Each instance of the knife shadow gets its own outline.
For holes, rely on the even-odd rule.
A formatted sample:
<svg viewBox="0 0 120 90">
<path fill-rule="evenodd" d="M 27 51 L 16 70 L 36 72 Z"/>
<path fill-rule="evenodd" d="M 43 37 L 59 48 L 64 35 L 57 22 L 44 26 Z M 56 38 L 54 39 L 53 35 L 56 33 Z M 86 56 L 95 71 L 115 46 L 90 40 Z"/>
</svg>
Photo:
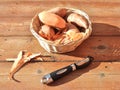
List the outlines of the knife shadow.
<svg viewBox="0 0 120 90">
<path fill-rule="evenodd" d="M 94 63 L 93 61 L 89 66 L 83 69 L 77 70 L 73 72 L 72 72 L 67 75 L 52 83 L 48 84 L 50 86 L 57 86 L 71 81 L 75 79 L 80 78 L 80 76 L 86 73 L 95 68 L 99 66 L 100 62 Z"/>
<path fill-rule="evenodd" d="M 103 51 L 107 50 L 106 49 L 106 47 L 98 47 L 92 48 L 94 47 L 88 47 L 85 49 L 84 49 L 86 44 L 87 46 L 89 42 L 89 44 L 93 43 L 92 40 L 93 39 L 88 38 L 88 39 L 84 41 L 81 45 L 77 47 L 74 51 L 67 53 L 63 54 L 65 55 L 77 57 L 83 57 L 90 56 L 94 57 L 95 61 L 100 60 L 101 60 L 101 61 L 105 59 Z M 93 69 L 94 69 L 99 66 L 101 62 L 97 61 L 99 62 L 95 62 L 93 61 L 89 66 L 83 69 L 74 71 L 67 75 L 52 83 L 48 84 L 50 86 L 57 86 L 62 84 L 67 83 L 75 79 L 80 78 L 80 76 L 88 72 Z M 95 37 L 98 36 L 100 37 L 100 40 L 102 36 L 111 35 L 113 35 L 112 31 L 113 32 L 114 29 L 114 35 L 120 35 L 120 28 L 119 28 L 115 26 L 103 23 L 92 23 L 92 27 L 93 31 L 91 36 Z M 105 40 L 101 43 L 105 43 L 106 42 Z M 106 29 L 106 33 L 102 33 L 105 31 Z M 92 53 L 89 51 L 93 51 L 93 52 Z M 107 59 L 104 60 L 106 61 L 109 59 L 105 60 Z M 95 50 L 96 48 L 98 50 Z M 98 41 L 100 41 L 99 39 Z M 96 51 L 95 53 L 94 51 L 95 51 Z M 85 53 L 82 53 L 83 52 Z M 97 56 L 96 54 L 97 53 Z"/>
</svg>

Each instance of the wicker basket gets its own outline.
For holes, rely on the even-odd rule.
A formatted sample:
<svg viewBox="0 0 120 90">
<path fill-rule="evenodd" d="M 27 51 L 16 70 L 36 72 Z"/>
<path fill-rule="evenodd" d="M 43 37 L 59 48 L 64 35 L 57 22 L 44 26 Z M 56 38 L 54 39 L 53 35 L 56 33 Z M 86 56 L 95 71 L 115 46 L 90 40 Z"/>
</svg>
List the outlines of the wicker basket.
<svg viewBox="0 0 120 90">
<path fill-rule="evenodd" d="M 32 33 L 37 39 L 42 47 L 49 52 L 59 53 L 63 53 L 72 51 L 76 49 L 83 41 L 89 37 L 92 31 L 91 25 L 91 21 L 89 19 L 88 15 L 84 12 L 78 9 L 69 8 L 65 7 L 59 7 L 62 8 L 66 8 L 66 9 L 70 11 L 68 12 L 74 12 L 79 14 L 83 16 L 88 20 L 89 24 L 89 25 L 88 29 L 85 30 L 83 38 L 79 40 L 73 42 L 63 45 L 56 45 L 54 41 L 50 41 L 45 39 L 39 35 L 38 36 L 38 31 L 40 28 L 41 23 L 39 19 L 38 14 L 34 16 L 30 25 L 30 30 Z"/>
</svg>

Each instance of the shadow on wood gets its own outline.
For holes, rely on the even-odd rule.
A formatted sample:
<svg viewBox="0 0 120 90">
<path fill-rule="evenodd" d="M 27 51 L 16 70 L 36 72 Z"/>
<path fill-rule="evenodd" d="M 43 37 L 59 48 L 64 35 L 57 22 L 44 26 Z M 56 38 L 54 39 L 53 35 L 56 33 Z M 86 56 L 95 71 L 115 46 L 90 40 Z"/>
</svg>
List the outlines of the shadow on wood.
<svg viewBox="0 0 120 90">
<path fill-rule="evenodd" d="M 119 35 L 120 37 L 120 27 L 115 26 L 103 23 L 92 23 L 92 30 L 93 28 L 92 36 L 98 36 L 96 35 L 100 36 L 98 35 L 103 36 L 118 36 Z"/>
<path fill-rule="evenodd" d="M 119 57 L 120 53 L 118 50 L 120 49 L 120 45 L 119 47 L 120 42 L 118 40 L 120 39 L 119 35 L 120 37 L 120 28 L 115 26 L 103 23 L 93 23 L 92 25 L 93 31 L 91 36 L 86 40 L 78 47 L 73 51 L 66 54 L 67 55 L 79 57 L 93 56 L 95 59 L 95 61 L 100 60 L 106 61 L 113 60 L 117 58 L 118 59 L 120 59 Z M 118 52 L 115 52 L 116 51 Z"/>
</svg>

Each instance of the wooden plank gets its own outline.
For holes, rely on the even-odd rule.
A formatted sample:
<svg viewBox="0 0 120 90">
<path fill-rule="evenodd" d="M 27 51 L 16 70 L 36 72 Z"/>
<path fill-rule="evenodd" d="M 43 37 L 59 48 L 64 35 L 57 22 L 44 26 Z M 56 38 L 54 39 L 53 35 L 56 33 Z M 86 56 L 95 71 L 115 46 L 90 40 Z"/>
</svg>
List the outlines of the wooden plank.
<svg viewBox="0 0 120 90">
<path fill-rule="evenodd" d="M 15 1 L 7 2 L 0 2 L 0 13 L 1 11 L 0 17 L 32 17 L 38 12 L 49 9 L 54 7 L 61 6 L 71 7 L 80 9 L 86 12 L 91 16 L 98 16 L 103 17 L 101 16 L 108 17 L 120 17 L 119 11 L 120 9 L 120 2 L 93 2 L 85 1 L 87 2 L 77 1 L 72 1 L 72 0 L 68 2 L 69 1 L 56 1 L 56 0 L 52 2 L 47 0 L 48 1 L 35 1 L 37 2 L 29 1 L 23 1 L 19 2 Z M 3 10 L 4 8 L 4 12 Z"/>
<path fill-rule="evenodd" d="M 4 68 L 0 68 L 0 84 L 1 90 L 5 90 L 9 88 L 11 90 L 22 90 L 20 89 L 29 90 L 27 89 L 31 90 L 35 89 L 36 90 L 62 90 L 60 89 L 64 90 L 68 89 L 69 90 L 92 90 L 100 90 L 98 89 L 107 90 L 119 90 L 120 86 L 119 87 L 120 81 L 120 74 L 119 70 L 120 66 L 120 63 L 116 62 L 110 63 L 103 63 L 99 62 L 93 63 L 91 65 L 84 69 L 75 71 L 68 75 L 49 85 L 44 85 L 40 83 L 40 78 L 41 80 L 42 76 L 51 72 L 67 65 L 71 64 L 72 62 L 42 62 L 38 63 L 30 63 L 24 66 L 20 71 L 15 74 L 15 78 L 21 81 L 21 83 L 19 83 L 12 81 L 8 80 L 8 75 L 10 68 L 12 64 L 13 63 L 0 63 L 0 66 Z"/>
<path fill-rule="evenodd" d="M 22 36 L 26 35 L 30 36 L 28 35 L 32 35 L 30 31 L 30 27 L 29 29 L 30 25 L 30 23 L 32 19 L 33 18 L 1 18 L 0 25 L 0 36 L 5 36 L 16 35 L 14 36 L 18 35 L 16 36 L 22 35 Z"/>
<path fill-rule="evenodd" d="M 120 59 L 119 55 L 120 57 L 120 46 L 119 48 L 120 42 L 120 38 L 119 36 L 113 37 L 109 36 L 111 37 L 101 36 L 97 36 L 95 37 L 91 37 L 85 41 L 77 48 L 72 52 L 67 53 L 63 54 L 55 54 L 49 53 L 42 48 L 40 46 L 37 40 L 33 37 L 0 37 L 0 60 L 10 57 L 16 57 L 19 51 L 22 50 L 27 50 L 33 52 L 40 52 L 44 54 L 48 54 L 53 55 L 55 60 L 65 60 L 67 61 L 72 60 L 76 59 L 75 60 L 79 59 L 79 57 L 84 57 L 89 55 L 94 57 L 96 61 L 97 60 L 101 60 L 105 61 L 112 60 L 118 60 Z M 64 59 L 63 57 L 64 55 Z"/>
<path fill-rule="evenodd" d="M 1 22 L 0 20 L 0 36 L 23 36 L 25 35 L 30 36 L 32 35 L 30 31 L 30 23 L 32 18 L 27 18 L 21 17 L 23 18 L 0 18 Z M 91 19 L 92 24 L 93 22 L 92 26 L 93 30 L 92 34 L 93 36 L 96 35 L 107 35 L 105 36 L 112 35 L 120 35 L 120 22 L 119 18 L 113 18 L 97 17 L 90 17 Z"/>
<path fill-rule="evenodd" d="M 110 0 L 98 0 L 100 1 L 96 0 L 98 1 L 94 0 L 88 0 L 90 1 L 86 0 L 80 0 L 82 2 L 112 2 L 112 3 L 116 2 L 120 2 L 119 0 L 114 0 L 116 1 Z M 23 0 L 26 1 L 32 1 L 36 2 L 41 1 L 57 1 L 55 0 Z M 7 2 L 5 1 L 9 2 L 10 1 L 11 2 L 12 1 L 16 1 L 14 0 L 4 0 L 4 1 L 0 1 L 1 2 Z M 69 1 L 67 2 L 74 1 L 72 0 L 56 0 L 59 1 Z M 17 0 L 18 1 L 24 1 L 22 0 Z M 79 1 L 79 0 L 73 0 L 75 1 Z"/>
<path fill-rule="evenodd" d="M 119 90 L 120 88 L 119 83 L 120 85 L 120 74 L 119 70 L 120 66 L 119 60 L 120 61 L 120 25 L 120 19 L 119 21 L 120 15 L 119 11 L 120 9 L 120 0 L 97 0 L 99 1 L 93 0 L 57 0 L 16 0 L 18 1 L 12 0 L 3 0 L 5 1 L 0 1 L 0 13 L 1 11 L 0 18 L 0 68 L 0 90 L 36 90 L 92 90 Z M 93 29 L 92 36 L 81 44 L 75 51 L 63 54 L 57 54 L 49 53 L 42 48 L 39 44 L 37 40 L 34 38 L 29 30 L 29 27 L 31 19 L 37 12 L 51 8 L 55 7 L 57 6 L 64 6 L 76 8 L 86 11 L 90 17 L 93 24 L 92 25 Z M 18 53 L 21 50 L 27 50 L 33 52 L 33 53 L 40 52 L 45 55 L 51 55 L 52 57 L 46 59 L 48 60 L 52 60 L 52 62 L 44 62 L 30 63 L 25 65 L 20 71 L 15 74 L 15 78 L 21 81 L 20 83 L 8 80 L 8 75 L 11 67 L 13 63 L 12 62 L 6 63 L 8 62 L 1 62 L 1 60 L 5 60 L 5 58 L 16 58 Z M 89 56 L 87 55 L 93 56 L 95 59 L 90 66 L 84 69 L 73 72 L 70 74 L 53 83 L 49 85 L 44 85 L 40 83 L 42 76 L 53 71 L 65 66 L 70 65 L 68 64 L 74 63 L 73 61 L 81 60 L 83 56 L 84 57 Z M 103 61 L 109 61 L 107 62 L 101 62 Z"/>
</svg>

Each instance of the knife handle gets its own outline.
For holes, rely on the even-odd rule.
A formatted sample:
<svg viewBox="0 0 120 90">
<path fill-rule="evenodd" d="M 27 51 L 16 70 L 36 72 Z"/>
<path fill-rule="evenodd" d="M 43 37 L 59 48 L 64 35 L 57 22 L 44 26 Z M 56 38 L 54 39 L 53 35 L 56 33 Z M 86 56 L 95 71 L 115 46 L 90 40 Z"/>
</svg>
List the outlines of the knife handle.
<svg viewBox="0 0 120 90">
<path fill-rule="evenodd" d="M 73 71 L 78 70 L 76 69 L 81 69 L 86 67 L 90 64 L 93 59 L 93 58 L 89 56 L 83 60 L 80 61 L 72 64 L 60 69 L 50 73 L 44 76 L 41 80 L 42 83 L 44 84 L 48 84 L 55 81 L 64 76 L 68 74 Z"/>
</svg>

